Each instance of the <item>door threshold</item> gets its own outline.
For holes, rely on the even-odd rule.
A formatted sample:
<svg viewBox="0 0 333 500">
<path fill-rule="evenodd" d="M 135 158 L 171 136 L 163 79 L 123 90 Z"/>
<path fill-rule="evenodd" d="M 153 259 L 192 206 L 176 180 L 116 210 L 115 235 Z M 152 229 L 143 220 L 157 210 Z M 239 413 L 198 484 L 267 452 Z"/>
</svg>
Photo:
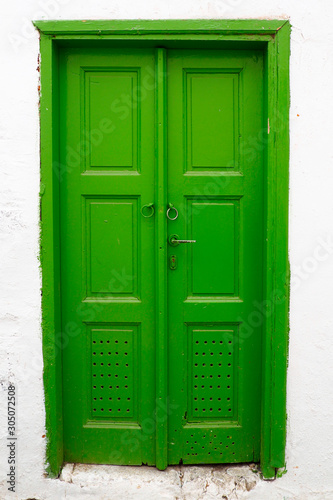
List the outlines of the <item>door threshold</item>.
<svg viewBox="0 0 333 500">
<path fill-rule="evenodd" d="M 183 465 L 169 466 L 166 470 L 161 471 L 154 467 L 144 466 L 130 466 L 79 464 L 67 463 L 63 468 L 59 480 L 71 484 L 69 491 L 76 486 L 82 491 L 82 487 L 85 493 L 94 492 L 104 499 L 103 494 L 110 495 L 105 498 L 133 498 L 138 496 L 145 499 L 163 497 L 167 494 L 172 495 L 172 498 L 201 498 L 207 493 L 213 498 L 228 498 L 233 492 L 239 494 L 253 490 L 262 480 L 256 464 Z"/>
</svg>

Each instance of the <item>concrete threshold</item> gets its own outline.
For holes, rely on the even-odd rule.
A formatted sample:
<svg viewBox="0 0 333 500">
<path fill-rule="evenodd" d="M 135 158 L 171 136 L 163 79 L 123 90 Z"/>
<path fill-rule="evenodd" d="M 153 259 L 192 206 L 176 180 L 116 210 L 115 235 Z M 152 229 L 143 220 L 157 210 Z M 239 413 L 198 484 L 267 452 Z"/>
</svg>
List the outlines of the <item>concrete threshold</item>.
<svg viewBox="0 0 333 500">
<path fill-rule="evenodd" d="M 231 500 L 238 500 L 246 497 L 248 492 L 252 490 L 261 480 L 256 464 L 218 465 L 187 466 L 189 465 L 170 466 L 164 471 L 160 471 L 153 467 L 143 466 L 122 466 L 102 465 L 72 464 L 68 463 L 64 466 L 59 480 L 68 483 L 66 490 L 66 498 L 71 498 L 71 485 L 73 485 L 73 494 L 79 486 L 85 499 L 91 498 L 106 499 L 120 499 L 153 500 L 157 499 L 188 500 L 210 499 Z"/>
</svg>

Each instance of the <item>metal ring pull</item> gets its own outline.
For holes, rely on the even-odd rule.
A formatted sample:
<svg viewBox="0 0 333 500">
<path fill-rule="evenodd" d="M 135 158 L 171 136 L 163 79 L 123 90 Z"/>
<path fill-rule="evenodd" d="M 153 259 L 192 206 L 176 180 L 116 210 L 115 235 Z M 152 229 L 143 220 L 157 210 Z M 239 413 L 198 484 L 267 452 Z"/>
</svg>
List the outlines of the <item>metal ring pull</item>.
<svg viewBox="0 0 333 500">
<path fill-rule="evenodd" d="M 152 203 L 151 203 L 144 205 L 141 209 L 141 213 L 143 217 L 148 218 L 152 217 L 154 214 L 154 204 Z M 148 213 L 147 215 L 147 211 L 148 209 Z"/>
<path fill-rule="evenodd" d="M 169 220 L 176 220 L 178 217 L 178 211 L 170 202 L 169 204 L 169 208 L 167 210 L 166 215 Z M 175 217 L 171 218 L 169 214 L 171 210 L 174 210 L 175 212 Z"/>
</svg>

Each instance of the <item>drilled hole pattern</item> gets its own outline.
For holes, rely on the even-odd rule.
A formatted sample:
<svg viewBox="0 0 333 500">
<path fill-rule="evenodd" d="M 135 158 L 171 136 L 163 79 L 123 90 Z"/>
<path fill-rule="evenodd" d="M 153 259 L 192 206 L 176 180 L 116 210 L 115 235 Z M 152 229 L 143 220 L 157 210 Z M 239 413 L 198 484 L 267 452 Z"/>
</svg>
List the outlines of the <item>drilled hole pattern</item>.
<svg viewBox="0 0 333 500">
<path fill-rule="evenodd" d="M 92 417 L 102 417 L 108 419 L 132 417 L 134 408 L 133 393 L 133 346 L 132 331 L 98 331 L 92 332 Z"/>
<path fill-rule="evenodd" d="M 234 368 L 233 331 L 210 331 L 193 331 L 192 358 L 193 363 L 192 370 L 192 414 L 195 419 L 211 419 L 233 417 L 233 378 Z"/>
<path fill-rule="evenodd" d="M 216 431 L 204 431 L 202 435 L 195 434 L 191 434 L 186 441 L 185 446 L 186 451 L 185 455 L 188 457 L 199 457 L 203 455 L 206 461 L 209 457 L 212 461 L 219 459 L 222 461 L 225 457 L 230 460 L 236 455 L 235 446 L 235 438 L 230 434 L 221 439 Z"/>
</svg>

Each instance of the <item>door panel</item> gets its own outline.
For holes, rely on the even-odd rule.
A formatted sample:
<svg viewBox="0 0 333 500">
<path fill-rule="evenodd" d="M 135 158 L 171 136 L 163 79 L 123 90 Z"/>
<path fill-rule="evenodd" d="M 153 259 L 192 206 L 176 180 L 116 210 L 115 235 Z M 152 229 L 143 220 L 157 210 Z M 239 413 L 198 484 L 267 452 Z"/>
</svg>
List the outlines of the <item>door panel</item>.
<svg viewBox="0 0 333 500">
<path fill-rule="evenodd" d="M 260 302 L 262 296 L 263 198 L 263 167 L 262 148 L 252 146 L 262 131 L 262 55 L 245 52 L 170 50 L 168 56 L 168 200 L 180 213 L 175 221 L 168 220 L 168 233 L 197 242 L 170 246 L 168 252 L 177 262 L 177 268 L 169 271 L 169 381 L 170 403 L 169 432 L 169 463 L 213 463 L 258 460 L 260 443 L 261 325 L 257 325 L 248 333 L 254 301 Z"/>
<path fill-rule="evenodd" d="M 100 69 L 100 71 L 85 71 L 85 114 L 86 132 L 88 139 L 87 169 L 99 169 L 108 170 L 129 169 L 137 171 L 138 149 L 138 105 L 139 101 L 138 92 L 138 69 L 134 70 L 121 68 Z M 103 134 L 97 134 L 100 128 L 105 122 L 111 133 Z M 109 106 L 101 105 L 101 96 L 107 96 Z"/>
<path fill-rule="evenodd" d="M 218 170 L 235 168 L 237 163 L 238 149 L 238 110 L 239 106 L 238 99 L 239 73 L 218 68 L 184 68 L 184 110 L 186 114 L 186 120 L 184 124 L 186 136 L 186 171 L 192 171 L 218 169 Z"/>
<path fill-rule="evenodd" d="M 137 253 L 138 245 L 138 227 L 139 223 L 138 206 L 138 198 L 131 199 L 110 197 L 106 198 L 89 198 L 85 200 L 86 217 L 83 221 L 83 226 L 86 230 L 84 251 L 86 255 L 87 271 L 87 297 L 127 297 L 138 298 L 138 257 Z M 127 277 L 122 281 L 121 276 Z"/>
<path fill-rule="evenodd" d="M 64 448 L 66 461 L 125 464 L 155 464 L 155 433 L 153 417 L 155 406 L 155 385 L 154 274 L 154 218 L 141 216 L 141 207 L 154 201 L 154 50 L 79 50 L 73 49 L 63 53 L 61 64 L 61 227 L 63 341 L 64 421 Z"/>
<path fill-rule="evenodd" d="M 188 260 L 186 264 L 188 269 L 188 299 L 196 297 L 212 297 L 237 296 L 238 286 L 238 266 L 239 260 L 238 249 L 239 227 L 239 200 L 217 198 L 208 200 L 204 199 L 187 199 L 187 220 L 189 225 L 188 232 L 189 239 L 196 239 L 196 244 L 188 247 Z"/>
</svg>

